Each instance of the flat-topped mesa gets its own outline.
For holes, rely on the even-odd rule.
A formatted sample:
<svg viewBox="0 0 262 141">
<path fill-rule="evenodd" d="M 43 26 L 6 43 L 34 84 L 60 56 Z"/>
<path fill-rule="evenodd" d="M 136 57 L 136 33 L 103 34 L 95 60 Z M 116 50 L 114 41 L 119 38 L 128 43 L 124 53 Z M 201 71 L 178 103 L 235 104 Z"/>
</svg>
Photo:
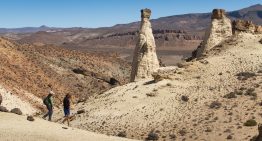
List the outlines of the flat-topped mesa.
<svg viewBox="0 0 262 141">
<path fill-rule="evenodd" d="M 211 49 L 220 43 L 227 38 L 231 36 L 232 36 L 232 26 L 231 21 L 230 19 L 226 17 L 225 12 L 226 14 L 225 10 L 221 9 L 214 9 L 212 13 L 211 19 L 212 19 L 211 23 L 207 30 L 205 34 L 205 37 L 201 45 L 193 52 L 192 57 L 194 58 L 198 58 Z"/>
<path fill-rule="evenodd" d="M 130 81 L 132 82 L 147 78 L 152 78 L 152 73 L 156 71 L 159 67 L 159 62 L 156 53 L 156 47 L 154 38 L 150 21 L 151 11 L 150 9 L 144 9 L 142 10 L 141 11 L 141 23 L 138 41 L 134 52 L 132 66 L 131 78 Z"/>
<path fill-rule="evenodd" d="M 236 34 L 240 33 L 241 32 L 252 33 L 256 33 L 261 34 L 262 32 L 262 26 L 256 25 L 251 22 L 253 21 L 238 20 L 236 20 L 232 22 L 233 33 Z"/>
</svg>

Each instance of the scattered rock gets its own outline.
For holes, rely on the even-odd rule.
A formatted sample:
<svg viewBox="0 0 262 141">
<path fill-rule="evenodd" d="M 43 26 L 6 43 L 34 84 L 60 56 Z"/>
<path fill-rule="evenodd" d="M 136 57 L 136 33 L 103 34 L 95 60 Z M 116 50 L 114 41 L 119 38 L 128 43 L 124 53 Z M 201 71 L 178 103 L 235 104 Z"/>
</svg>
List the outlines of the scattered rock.
<svg viewBox="0 0 262 141">
<path fill-rule="evenodd" d="M 22 115 L 22 111 L 18 108 L 15 108 L 13 109 L 9 112 L 17 114 L 18 115 Z"/>
<path fill-rule="evenodd" d="M 82 110 L 78 110 L 77 113 L 78 114 L 86 113 L 85 112 L 85 110 L 83 108 Z"/>
<path fill-rule="evenodd" d="M 150 97 L 154 97 L 158 95 L 157 94 L 156 92 L 152 92 L 145 94 Z"/>
<path fill-rule="evenodd" d="M 256 74 L 252 72 L 241 72 L 237 74 L 238 75 L 235 75 L 239 77 L 236 79 L 241 80 L 246 80 L 255 76 L 256 76 Z"/>
<path fill-rule="evenodd" d="M 232 135 L 228 135 L 227 137 L 228 141 L 229 139 L 233 139 L 233 136 Z"/>
<path fill-rule="evenodd" d="M 184 94 L 181 98 L 181 100 L 187 102 L 189 100 L 188 96 L 184 96 Z"/>
<path fill-rule="evenodd" d="M 158 134 L 153 132 L 152 130 L 148 135 L 149 136 L 145 139 L 148 141 L 151 140 L 155 141 L 159 139 L 159 135 Z"/>
<path fill-rule="evenodd" d="M 212 129 L 210 127 L 206 127 L 208 128 L 204 131 L 207 132 L 212 132 Z"/>
<path fill-rule="evenodd" d="M 209 106 L 209 108 L 214 109 L 219 109 L 222 105 L 223 104 L 218 101 L 213 101 Z"/>
<path fill-rule="evenodd" d="M 121 83 L 120 82 L 114 78 L 110 78 L 109 83 L 109 84 L 113 85 L 117 85 Z"/>
<path fill-rule="evenodd" d="M 223 97 L 228 99 L 237 98 L 236 93 L 234 92 L 230 92 L 230 93 L 223 96 Z"/>
<path fill-rule="evenodd" d="M 169 136 L 171 140 L 176 140 L 176 138 L 177 138 L 175 134 L 170 134 Z"/>
<path fill-rule="evenodd" d="M 171 67 L 166 67 L 160 68 L 155 72 L 152 73 L 152 75 L 154 79 L 155 82 L 157 82 L 161 81 L 165 79 L 172 79 L 174 78 L 174 74 L 175 74 L 178 68 L 179 67 L 173 66 L 169 66 Z"/>
<path fill-rule="evenodd" d="M 9 112 L 6 107 L 0 106 L 0 112 Z"/>
<path fill-rule="evenodd" d="M 125 137 L 123 138 L 127 137 L 127 135 L 125 131 L 122 131 L 118 133 L 117 136 L 120 137 Z"/>
<path fill-rule="evenodd" d="M 81 74 L 85 76 L 87 75 L 87 71 L 85 69 L 81 68 L 76 68 L 72 70 L 73 72 L 77 74 Z"/>
<path fill-rule="evenodd" d="M 33 116 L 27 116 L 27 120 L 30 121 L 34 121 L 35 120 Z"/>
</svg>

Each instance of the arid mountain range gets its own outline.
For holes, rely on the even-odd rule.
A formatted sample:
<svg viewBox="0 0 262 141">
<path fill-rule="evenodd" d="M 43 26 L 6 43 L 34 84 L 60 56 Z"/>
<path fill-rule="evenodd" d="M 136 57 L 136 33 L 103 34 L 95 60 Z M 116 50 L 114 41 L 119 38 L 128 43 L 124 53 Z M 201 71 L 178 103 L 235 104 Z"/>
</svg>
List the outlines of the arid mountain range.
<svg viewBox="0 0 262 141">
<path fill-rule="evenodd" d="M 123 58 L 129 61 L 131 61 L 133 49 L 136 43 L 137 39 L 138 30 L 140 22 L 135 22 L 127 24 L 119 24 L 112 27 L 94 28 L 96 29 L 86 28 L 51 28 L 44 26 L 37 28 L 28 28 L 6 29 L 0 29 L 0 34 L 10 37 L 24 43 L 33 43 L 38 45 L 53 44 L 66 47 L 67 48 L 88 51 L 116 52 Z M 182 57 L 188 57 L 191 53 L 199 44 L 204 37 L 204 33 L 210 22 L 211 13 L 194 13 L 190 14 L 170 16 L 151 20 L 159 57 L 165 64 L 170 65 L 176 64 Z M 227 15 L 231 20 L 241 19 L 253 21 L 256 24 L 262 24 L 262 5 L 258 4 L 236 11 L 228 12 Z"/>
</svg>

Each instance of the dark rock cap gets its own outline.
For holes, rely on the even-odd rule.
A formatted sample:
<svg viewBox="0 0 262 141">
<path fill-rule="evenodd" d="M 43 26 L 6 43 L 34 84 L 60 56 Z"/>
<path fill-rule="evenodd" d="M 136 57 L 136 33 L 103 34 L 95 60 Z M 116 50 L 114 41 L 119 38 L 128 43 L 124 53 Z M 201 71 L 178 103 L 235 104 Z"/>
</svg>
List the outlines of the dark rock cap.
<svg viewBox="0 0 262 141">
<path fill-rule="evenodd" d="M 225 10 L 223 9 L 214 9 L 212 13 L 211 19 L 222 19 L 225 14 Z"/>
<path fill-rule="evenodd" d="M 141 18 L 148 18 L 149 19 L 151 15 L 151 10 L 146 8 L 147 9 L 142 9 L 141 12 Z"/>
</svg>

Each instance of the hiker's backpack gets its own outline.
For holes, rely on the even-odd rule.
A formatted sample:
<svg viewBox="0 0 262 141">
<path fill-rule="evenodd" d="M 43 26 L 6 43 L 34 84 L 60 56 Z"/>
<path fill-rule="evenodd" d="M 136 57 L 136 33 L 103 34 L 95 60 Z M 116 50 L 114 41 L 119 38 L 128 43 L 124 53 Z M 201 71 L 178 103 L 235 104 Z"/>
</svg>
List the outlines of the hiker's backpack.
<svg viewBox="0 0 262 141">
<path fill-rule="evenodd" d="M 43 99 L 43 101 L 44 105 L 48 105 L 48 98 L 47 97 Z"/>
</svg>

